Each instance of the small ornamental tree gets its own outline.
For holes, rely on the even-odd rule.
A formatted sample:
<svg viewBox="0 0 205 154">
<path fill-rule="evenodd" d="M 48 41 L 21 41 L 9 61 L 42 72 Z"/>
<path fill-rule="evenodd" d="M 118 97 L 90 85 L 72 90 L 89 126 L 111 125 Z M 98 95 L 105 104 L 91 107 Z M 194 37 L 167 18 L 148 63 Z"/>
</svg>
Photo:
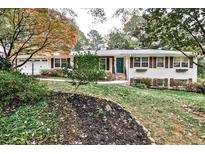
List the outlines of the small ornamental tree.
<svg viewBox="0 0 205 154">
<path fill-rule="evenodd" d="M 95 82 L 103 78 L 104 78 L 104 71 L 102 70 L 100 70 L 99 58 L 94 54 L 92 54 L 89 52 L 85 52 L 83 53 L 79 53 L 79 54 L 75 56 L 74 61 L 74 65 L 69 67 L 66 71 L 68 78 L 71 78 L 73 83 L 76 86 L 74 92 L 75 93 L 79 87 L 80 86 L 84 84 L 87 84 L 91 82 Z"/>
</svg>

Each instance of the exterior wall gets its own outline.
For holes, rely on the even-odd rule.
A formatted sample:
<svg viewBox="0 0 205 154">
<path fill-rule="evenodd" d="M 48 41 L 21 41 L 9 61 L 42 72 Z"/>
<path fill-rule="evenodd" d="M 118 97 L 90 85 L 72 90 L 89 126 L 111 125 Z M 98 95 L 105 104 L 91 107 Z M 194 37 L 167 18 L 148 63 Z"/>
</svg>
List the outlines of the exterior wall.
<svg viewBox="0 0 205 154">
<path fill-rule="evenodd" d="M 180 79 L 187 79 L 192 78 L 193 83 L 194 82 L 197 82 L 197 67 L 194 63 L 193 66 L 193 68 L 186 68 L 189 70 L 185 72 L 176 72 L 176 69 L 180 69 L 180 67 L 178 68 L 164 68 L 166 67 L 158 68 L 145 68 L 148 70 L 144 72 L 136 72 L 137 67 L 131 68 L 129 68 L 129 79 L 132 78 L 157 78 L 161 79 L 166 78 L 171 79 L 169 78 Z M 129 57 L 128 59 L 127 57 L 127 61 L 130 61 Z M 195 63 L 197 59 L 194 59 Z M 148 65 L 149 67 L 149 63 L 148 61 Z"/>
<path fill-rule="evenodd" d="M 32 59 L 25 64 L 21 67 L 17 68 L 21 71 L 21 73 L 28 75 L 40 75 L 42 69 L 50 69 L 51 67 L 51 60 L 49 59 L 46 60 L 48 61 L 42 61 L 44 60 L 39 58 L 37 59 Z M 17 65 L 23 63 L 20 61 L 25 59 L 23 59 L 18 59 L 17 61 Z M 41 61 L 36 61 L 36 60 L 40 60 Z"/>
</svg>

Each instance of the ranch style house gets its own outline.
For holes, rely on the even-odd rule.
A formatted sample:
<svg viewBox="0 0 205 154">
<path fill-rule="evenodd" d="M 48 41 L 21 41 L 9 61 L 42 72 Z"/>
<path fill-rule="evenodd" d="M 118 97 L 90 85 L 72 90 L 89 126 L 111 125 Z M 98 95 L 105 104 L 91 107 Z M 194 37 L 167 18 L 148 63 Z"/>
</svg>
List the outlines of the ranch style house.
<svg viewBox="0 0 205 154">
<path fill-rule="evenodd" d="M 106 50 L 90 51 L 90 52 L 99 56 L 101 69 L 104 69 L 107 74 L 111 74 L 114 79 L 119 80 L 126 80 L 131 81 L 131 79 L 145 78 L 156 79 L 161 80 L 161 86 L 170 86 L 170 82 L 173 80 L 179 80 L 187 83 L 190 82 L 197 82 L 197 66 L 193 62 L 193 61 L 197 62 L 197 58 L 190 52 L 184 52 L 190 57 L 188 58 L 183 54 L 179 51 L 164 50 L 154 49 L 141 49 L 137 50 Z M 39 75 L 42 69 L 56 69 L 61 68 L 67 65 L 72 65 L 74 57 L 76 52 L 71 52 L 69 55 L 65 53 L 57 52 L 52 54 L 46 55 L 39 55 L 35 56 L 31 59 L 24 65 L 20 68 L 21 72 L 30 75 Z M 17 58 L 16 64 L 22 63 L 28 55 L 22 55 Z"/>
</svg>

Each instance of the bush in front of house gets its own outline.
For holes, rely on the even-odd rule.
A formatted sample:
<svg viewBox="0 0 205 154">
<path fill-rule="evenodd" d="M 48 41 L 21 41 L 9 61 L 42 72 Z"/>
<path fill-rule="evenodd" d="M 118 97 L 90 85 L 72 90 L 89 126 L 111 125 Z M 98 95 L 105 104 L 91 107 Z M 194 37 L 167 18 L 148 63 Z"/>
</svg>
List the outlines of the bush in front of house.
<svg viewBox="0 0 205 154">
<path fill-rule="evenodd" d="M 42 76 L 55 77 L 65 77 L 64 69 L 60 68 L 58 69 L 45 69 L 41 70 L 41 74 Z"/>
<path fill-rule="evenodd" d="M 142 89 L 144 89 L 148 88 L 146 84 L 138 83 L 137 84 L 136 82 L 135 87 Z"/>
<path fill-rule="evenodd" d="M 190 83 L 185 86 L 185 90 L 191 92 L 204 93 L 205 93 L 204 89 L 205 91 L 205 88 L 202 84 L 198 83 Z"/>
<path fill-rule="evenodd" d="M 0 56 L 0 70 L 10 70 L 12 68 L 12 64 L 6 59 Z"/>
<path fill-rule="evenodd" d="M 43 99 L 45 99 L 49 94 L 49 93 L 46 87 L 38 81 L 38 80 L 16 72 L 0 71 L 0 109 L 7 107 L 16 106 L 26 103 L 36 103 Z"/>
<path fill-rule="evenodd" d="M 137 84 L 141 85 L 140 84 L 146 85 L 147 88 L 150 88 L 152 85 L 152 79 L 150 78 L 132 78 L 130 81 L 130 85 L 133 86 L 137 86 Z"/>
<path fill-rule="evenodd" d="M 105 74 L 103 70 L 100 69 L 99 61 L 99 57 L 96 55 L 92 54 L 89 52 L 87 53 L 79 53 L 74 59 L 74 66 L 71 66 L 68 68 L 66 73 L 68 78 L 72 79 L 73 85 L 76 85 L 74 92 L 74 93 L 77 91 L 78 87 L 84 84 L 87 84 L 91 82 L 95 82 L 100 80 L 101 79 L 105 78 Z"/>
</svg>

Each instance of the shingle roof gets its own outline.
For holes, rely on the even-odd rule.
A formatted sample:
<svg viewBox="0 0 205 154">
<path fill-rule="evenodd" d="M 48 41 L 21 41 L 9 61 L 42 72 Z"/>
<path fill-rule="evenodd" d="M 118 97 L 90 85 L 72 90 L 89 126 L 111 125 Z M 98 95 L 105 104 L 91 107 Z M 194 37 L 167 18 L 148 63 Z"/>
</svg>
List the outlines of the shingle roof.
<svg viewBox="0 0 205 154">
<path fill-rule="evenodd" d="M 136 55 L 151 55 L 155 56 L 160 55 L 169 56 L 167 55 L 172 56 L 176 56 L 180 55 L 183 56 L 183 54 L 179 51 L 168 50 L 152 49 L 140 49 L 136 50 L 99 50 L 96 52 L 99 57 L 100 56 L 112 56 L 129 55 L 129 56 Z M 194 54 L 191 52 L 185 52 L 186 54 L 190 56 Z M 72 52 L 72 55 L 79 53 L 77 52 Z M 89 51 L 94 54 L 95 52 L 96 51 Z M 83 52 L 82 50 L 81 52 Z"/>
</svg>

